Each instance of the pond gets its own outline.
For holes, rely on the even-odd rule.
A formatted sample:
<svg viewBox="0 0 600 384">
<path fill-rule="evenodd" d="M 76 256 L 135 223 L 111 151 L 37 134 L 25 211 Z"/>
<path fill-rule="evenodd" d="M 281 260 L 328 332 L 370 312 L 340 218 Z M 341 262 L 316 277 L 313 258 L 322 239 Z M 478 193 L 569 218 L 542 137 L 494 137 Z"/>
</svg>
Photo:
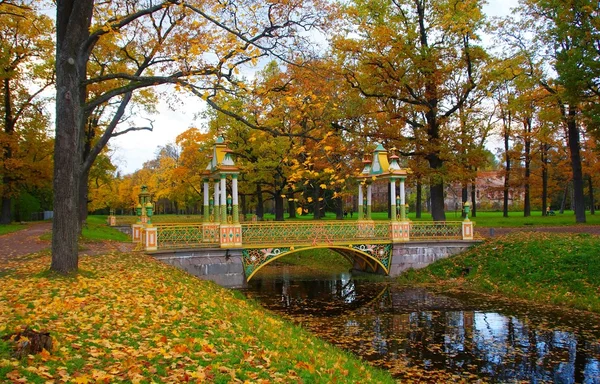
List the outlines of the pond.
<svg viewBox="0 0 600 384">
<path fill-rule="evenodd" d="M 535 383 L 600 383 L 600 324 L 593 317 L 580 314 L 572 315 L 492 301 L 478 296 L 459 294 L 434 294 L 422 289 L 397 286 L 391 283 L 354 279 L 349 273 L 316 275 L 314 271 L 304 267 L 280 265 L 268 265 L 252 279 L 244 293 L 265 307 L 289 319 L 329 342 L 354 353 L 372 364 L 388 370 L 397 378 L 437 382 L 454 380 L 506 382 L 524 381 Z"/>
</svg>

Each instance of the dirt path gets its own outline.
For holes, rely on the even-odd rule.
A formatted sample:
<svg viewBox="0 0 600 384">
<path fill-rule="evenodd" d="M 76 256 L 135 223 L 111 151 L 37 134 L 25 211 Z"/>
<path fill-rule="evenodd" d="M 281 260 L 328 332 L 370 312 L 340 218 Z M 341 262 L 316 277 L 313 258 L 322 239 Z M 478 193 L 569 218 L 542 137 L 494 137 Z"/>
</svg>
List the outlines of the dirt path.
<svg viewBox="0 0 600 384">
<path fill-rule="evenodd" d="M 51 241 L 47 240 L 41 240 L 40 236 L 50 232 L 52 228 L 52 222 L 30 224 L 26 229 L 0 236 L 0 269 L 10 261 L 29 254 L 42 251 L 51 247 Z M 124 252 L 133 251 L 133 243 L 126 243 L 106 241 L 100 242 L 92 242 L 80 243 L 80 255 L 96 255 L 113 251 Z"/>
<path fill-rule="evenodd" d="M 51 231 L 52 224 L 47 222 L 28 225 L 25 229 L 16 232 L 10 233 L 0 236 L 0 266 L 5 264 L 10 260 L 32 253 L 39 252 L 50 247 L 52 242 L 45 240 L 40 240 L 40 236 Z"/>
</svg>

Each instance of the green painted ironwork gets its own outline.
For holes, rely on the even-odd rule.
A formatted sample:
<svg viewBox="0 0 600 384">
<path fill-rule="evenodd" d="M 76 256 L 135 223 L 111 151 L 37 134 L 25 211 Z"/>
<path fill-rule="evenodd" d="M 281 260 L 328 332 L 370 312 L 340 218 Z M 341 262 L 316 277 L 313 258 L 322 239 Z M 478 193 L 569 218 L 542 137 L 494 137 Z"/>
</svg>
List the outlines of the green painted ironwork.
<svg viewBox="0 0 600 384">
<path fill-rule="evenodd" d="M 322 247 L 307 246 L 291 247 L 246 248 L 242 250 L 242 257 L 243 267 L 248 280 L 261 268 L 273 260 L 284 256 L 291 253 Z M 336 250 L 341 251 L 346 254 L 351 253 L 357 253 L 365 255 L 378 262 L 385 272 L 389 272 L 393 248 L 391 243 L 386 244 L 350 244 L 346 246 L 335 246 Z"/>
<path fill-rule="evenodd" d="M 454 239 L 458 240 L 462 239 L 462 222 L 459 221 L 455 222 L 411 222 L 409 236 L 411 240 L 424 240 L 447 239 Z"/>
</svg>

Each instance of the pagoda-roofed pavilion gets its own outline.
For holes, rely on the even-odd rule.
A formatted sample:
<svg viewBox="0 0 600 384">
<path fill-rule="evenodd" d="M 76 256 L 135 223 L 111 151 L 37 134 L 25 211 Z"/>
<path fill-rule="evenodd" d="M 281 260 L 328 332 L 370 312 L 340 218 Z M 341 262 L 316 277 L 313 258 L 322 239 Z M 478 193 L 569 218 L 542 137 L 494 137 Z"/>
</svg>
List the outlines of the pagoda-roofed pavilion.
<svg viewBox="0 0 600 384">
<path fill-rule="evenodd" d="M 388 157 L 388 153 L 382 144 L 378 144 L 372 155 L 372 160 L 367 158 L 363 159 L 364 166 L 361 172 L 355 178 L 359 181 L 358 210 L 359 220 L 371 220 L 372 183 L 381 180 L 390 181 L 390 203 L 393 214 L 392 220 L 406 221 L 405 200 L 405 190 L 404 183 L 407 176 L 411 171 L 407 168 L 402 168 L 398 162 L 399 158 L 395 153 Z M 400 181 L 400 188 L 399 195 L 396 195 L 396 182 Z M 366 195 L 363 189 L 366 185 Z"/>
</svg>

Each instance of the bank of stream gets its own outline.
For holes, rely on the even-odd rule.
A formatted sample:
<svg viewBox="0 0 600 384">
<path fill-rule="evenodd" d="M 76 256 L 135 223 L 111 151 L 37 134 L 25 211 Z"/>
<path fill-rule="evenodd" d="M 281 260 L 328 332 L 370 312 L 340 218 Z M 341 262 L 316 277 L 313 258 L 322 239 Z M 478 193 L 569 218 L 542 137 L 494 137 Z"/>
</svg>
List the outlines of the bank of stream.
<svg viewBox="0 0 600 384">
<path fill-rule="evenodd" d="M 453 380 L 505 382 L 523 381 L 535 383 L 547 382 L 564 383 L 600 383 L 600 326 L 595 317 L 547 310 L 492 300 L 471 294 L 441 293 L 435 294 L 420 288 L 398 286 L 387 281 L 374 281 L 355 279 L 348 273 L 317 273 L 312 269 L 300 266 L 278 264 L 265 266 L 252 280 L 243 293 L 263 306 L 302 326 L 329 342 L 354 353 L 374 365 L 389 370 L 396 378 L 426 381 L 444 381 Z"/>
</svg>

